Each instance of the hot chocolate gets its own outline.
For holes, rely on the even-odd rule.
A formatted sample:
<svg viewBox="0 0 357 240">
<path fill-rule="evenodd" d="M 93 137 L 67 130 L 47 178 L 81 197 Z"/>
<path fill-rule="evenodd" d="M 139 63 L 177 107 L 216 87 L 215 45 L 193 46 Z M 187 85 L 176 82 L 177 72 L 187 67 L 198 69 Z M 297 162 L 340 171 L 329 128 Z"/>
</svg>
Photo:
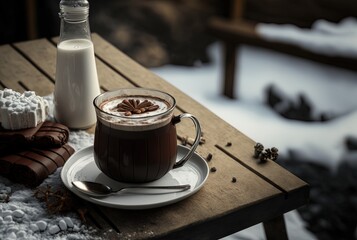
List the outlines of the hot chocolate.
<svg viewBox="0 0 357 240">
<path fill-rule="evenodd" d="M 170 95 L 161 91 L 139 88 L 123 89 L 104 93 L 95 98 L 94 103 L 97 115 L 97 123 L 95 132 L 94 147 L 94 156 L 96 164 L 101 171 L 113 179 L 124 182 L 146 182 L 155 180 L 160 178 L 167 173 L 170 169 L 181 166 L 188 160 L 188 156 L 176 163 L 177 147 L 177 138 L 175 125 L 183 118 L 190 118 L 195 123 L 196 129 L 196 140 L 199 139 L 200 129 L 198 121 L 192 116 L 188 114 L 182 114 L 178 116 L 173 116 L 173 111 L 176 104 L 175 99 Z M 193 153 L 198 144 L 198 140 L 189 153 Z"/>
<path fill-rule="evenodd" d="M 107 175 L 112 178 L 120 181 L 139 182 L 145 182 L 155 180 L 160 178 L 172 168 L 176 159 L 177 150 L 176 129 L 174 124 L 170 123 L 165 126 L 156 129 L 144 131 L 128 131 L 115 129 L 108 127 L 98 120 L 95 135 L 94 154 L 97 166 Z"/>
</svg>

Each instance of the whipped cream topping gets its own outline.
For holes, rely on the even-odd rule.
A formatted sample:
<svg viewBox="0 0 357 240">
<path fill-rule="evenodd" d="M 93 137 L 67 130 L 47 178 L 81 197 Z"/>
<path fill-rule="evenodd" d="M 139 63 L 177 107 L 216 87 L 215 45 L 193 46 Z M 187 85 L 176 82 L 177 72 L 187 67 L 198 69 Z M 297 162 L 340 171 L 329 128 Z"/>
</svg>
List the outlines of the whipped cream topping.
<svg viewBox="0 0 357 240">
<path fill-rule="evenodd" d="M 100 104 L 99 106 L 101 110 L 109 115 L 100 114 L 99 121 L 103 124 L 108 126 L 114 129 L 118 129 L 132 131 L 140 131 L 153 129 L 161 127 L 167 124 L 171 121 L 172 115 L 172 111 L 171 106 L 168 102 L 163 99 L 156 97 L 149 96 L 131 95 L 124 96 L 120 96 L 108 99 Z M 156 108 L 153 110 L 145 110 L 144 112 L 138 113 L 134 112 L 128 116 L 127 111 L 123 111 L 117 106 L 125 100 L 137 100 L 141 103 L 146 100 L 150 102 Z"/>
<path fill-rule="evenodd" d="M 118 97 L 110 99 L 104 102 L 100 105 L 100 108 L 105 112 L 114 115 L 119 116 L 123 116 L 131 118 L 140 118 L 153 116 L 166 112 L 169 108 L 169 103 L 162 99 L 156 98 L 157 97 L 139 96 L 129 96 L 125 97 Z M 151 111 L 147 111 L 137 114 L 133 114 L 129 116 L 127 116 L 125 111 L 122 111 L 118 110 L 118 105 L 124 101 L 125 100 L 129 100 L 131 99 L 140 101 L 140 103 L 145 101 L 146 100 L 150 102 L 154 105 L 158 106 L 157 110 Z"/>
<path fill-rule="evenodd" d="M 5 129 L 13 130 L 20 129 L 35 127 L 46 119 L 48 112 L 48 104 L 46 100 L 41 97 L 36 95 L 34 91 L 26 91 L 22 94 L 11 89 L 0 90 L 0 120 L 1 126 Z"/>
</svg>

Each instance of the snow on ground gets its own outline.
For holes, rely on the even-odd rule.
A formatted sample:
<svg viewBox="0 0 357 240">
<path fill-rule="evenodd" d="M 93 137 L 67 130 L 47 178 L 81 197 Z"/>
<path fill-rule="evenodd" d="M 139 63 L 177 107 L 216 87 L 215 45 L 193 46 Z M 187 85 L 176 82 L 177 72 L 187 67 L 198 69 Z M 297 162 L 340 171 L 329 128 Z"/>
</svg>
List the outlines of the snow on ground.
<svg viewBox="0 0 357 240">
<path fill-rule="evenodd" d="M 239 52 L 237 66 L 238 72 L 236 78 L 236 85 L 235 92 L 238 99 L 232 100 L 221 95 L 222 75 L 221 45 L 215 42 L 209 49 L 209 53 L 212 59 L 212 63 L 193 68 L 172 66 L 151 69 L 151 70 L 189 95 L 251 138 L 268 146 L 277 146 L 282 155 L 292 148 L 298 150 L 310 159 L 314 159 L 320 163 L 334 168 L 345 151 L 343 144 L 346 136 L 357 136 L 357 101 L 353 100 L 357 97 L 357 72 L 331 67 L 266 50 L 244 46 Z M 327 112 L 334 116 L 342 115 L 328 122 L 303 122 L 284 119 L 264 103 L 266 88 L 271 84 L 278 86 L 283 92 L 291 97 L 297 97 L 299 93 L 306 93 L 316 112 Z"/>
<path fill-rule="evenodd" d="M 357 103 L 355 99 L 357 95 L 357 73 L 320 64 L 266 50 L 244 46 L 240 49 L 236 69 L 239 69 L 236 76 L 235 94 L 239 99 L 232 100 L 221 95 L 222 71 L 221 44 L 215 43 L 209 49 L 209 53 L 212 59 L 212 63 L 198 66 L 194 68 L 171 66 L 156 68 L 151 70 L 205 106 L 242 132 L 256 141 L 268 146 L 278 147 L 280 154 L 286 154 L 289 149 L 297 150 L 305 158 L 327 166 L 334 169 L 345 152 L 344 142 L 347 135 L 357 137 Z M 325 112 L 334 116 L 342 115 L 327 122 L 303 122 L 285 119 L 280 116 L 264 103 L 266 88 L 271 84 L 278 86 L 280 90 L 290 97 L 297 97 L 299 93 L 304 93 L 313 105 L 314 110 L 318 113 Z M 316 239 L 311 233 L 304 229 L 304 223 L 296 210 L 285 214 L 289 239 Z M 259 224 L 232 235 L 224 239 L 265 239 L 262 224 Z"/>
<path fill-rule="evenodd" d="M 277 40 L 283 42 L 292 43 L 308 50 L 319 53 L 332 56 L 336 56 L 357 57 L 357 47 L 356 43 L 357 35 L 357 19 L 352 17 L 347 18 L 343 19 L 338 23 L 333 23 L 322 19 L 315 21 L 311 28 L 312 29 L 305 29 L 289 24 L 270 24 L 262 23 L 258 24 L 257 29 L 258 33 L 263 37 L 273 40 Z"/>
</svg>

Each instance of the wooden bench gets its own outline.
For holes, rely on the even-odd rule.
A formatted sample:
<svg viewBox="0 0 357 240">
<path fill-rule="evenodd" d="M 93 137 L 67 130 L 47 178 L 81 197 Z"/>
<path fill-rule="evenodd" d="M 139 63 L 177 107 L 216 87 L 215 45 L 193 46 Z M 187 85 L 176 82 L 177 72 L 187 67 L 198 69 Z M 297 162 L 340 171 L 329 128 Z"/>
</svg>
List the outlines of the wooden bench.
<svg viewBox="0 0 357 240">
<path fill-rule="evenodd" d="M 240 45 L 244 44 L 268 49 L 295 56 L 321 63 L 356 71 L 357 71 L 357 58 L 334 56 L 330 56 L 310 51 L 296 45 L 267 39 L 259 35 L 256 29 L 257 22 L 250 21 L 243 18 L 244 6 L 244 1 L 240 0 L 234 0 L 232 8 L 231 18 L 215 17 L 209 20 L 208 28 L 211 33 L 219 39 L 223 41 L 224 47 L 223 52 L 224 58 L 223 68 L 224 72 L 223 81 L 223 94 L 231 98 L 235 98 L 234 92 L 236 75 L 235 77 L 236 67 L 236 51 Z"/>
</svg>

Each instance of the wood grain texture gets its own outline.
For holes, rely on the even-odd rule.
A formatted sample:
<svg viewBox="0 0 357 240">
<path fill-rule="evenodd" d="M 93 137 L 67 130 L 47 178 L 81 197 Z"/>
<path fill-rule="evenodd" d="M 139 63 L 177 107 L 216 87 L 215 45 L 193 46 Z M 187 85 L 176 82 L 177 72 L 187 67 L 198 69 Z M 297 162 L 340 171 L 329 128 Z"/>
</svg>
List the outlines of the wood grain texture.
<svg viewBox="0 0 357 240">
<path fill-rule="evenodd" d="M 52 44 L 46 39 L 39 39 L 35 40 L 17 43 L 13 45 L 24 55 L 35 65 L 43 71 L 43 73 L 47 75 L 53 82 L 55 81 L 56 63 L 56 47 Z"/>
<path fill-rule="evenodd" d="M 189 96 L 134 61 L 98 35 L 93 33 L 93 39 L 95 50 L 99 81 L 103 91 L 112 90 L 125 87 L 145 87 L 158 89 L 172 94 L 176 99 L 178 104 L 175 115 L 187 112 L 194 114 L 200 121 L 202 126 L 206 143 L 198 147 L 196 152 L 205 158 L 212 153 L 212 159 L 208 163 L 210 167 L 215 167 L 218 171 L 210 173 L 207 181 L 201 190 L 192 196 L 175 204 L 154 209 L 136 211 L 115 209 L 98 206 L 89 203 L 85 203 L 89 211 L 89 223 L 100 230 L 104 235 L 111 239 L 217 239 L 263 221 L 279 217 L 284 213 L 305 204 L 308 198 L 308 185 L 304 182 L 274 162 L 269 161 L 265 164 L 260 164 L 252 157 L 254 149 L 255 142 L 227 123 Z M 21 89 L 25 86 L 43 95 L 50 94 L 53 90 L 55 75 L 56 49 L 56 38 L 51 42 L 45 39 L 19 43 L 12 46 L 8 45 L 0 46 L 0 53 L 10 57 L 0 59 L 0 80 L 2 84 L 15 89 Z M 184 120 L 176 126 L 179 137 L 193 137 L 194 131 L 193 124 L 188 120 Z M 23 84 L 19 84 L 20 79 L 25 79 Z M 226 142 L 231 142 L 232 146 L 226 146 Z M 232 177 L 236 178 L 236 182 L 232 182 Z M 93 133 L 94 128 L 87 131 Z"/>
<path fill-rule="evenodd" d="M 22 92 L 26 90 L 32 90 L 36 91 L 40 95 L 45 95 L 50 92 L 52 92 L 53 87 L 53 83 L 45 76 L 20 54 L 12 47 L 9 45 L 2 45 L 0 48 L 0 56 L 2 56 L 0 59 L 0 81 L 3 88 L 10 88 L 19 92 Z"/>
</svg>

